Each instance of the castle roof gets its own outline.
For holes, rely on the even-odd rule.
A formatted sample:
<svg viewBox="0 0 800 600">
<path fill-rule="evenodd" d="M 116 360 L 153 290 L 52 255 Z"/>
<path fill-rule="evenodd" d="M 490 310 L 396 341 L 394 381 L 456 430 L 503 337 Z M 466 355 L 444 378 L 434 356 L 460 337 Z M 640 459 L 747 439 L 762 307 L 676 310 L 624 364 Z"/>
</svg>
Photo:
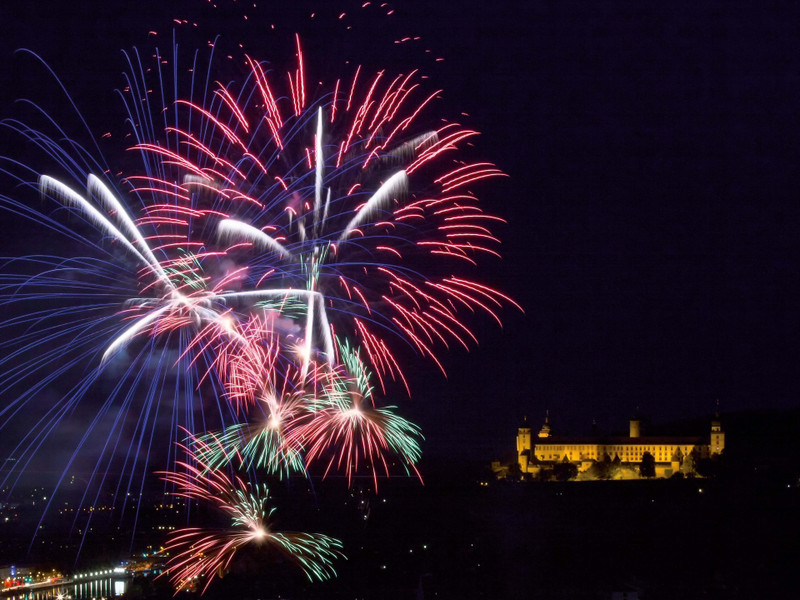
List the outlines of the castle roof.
<svg viewBox="0 0 800 600">
<path fill-rule="evenodd" d="M 634 445 L 638 446 L 645 445 L 693 445 L 708 444 L 707 438 L 695 436 L 646 436 L 635 438 L 624 436 L 609 436 L 599 437 L 595 436 L 585 437 L 571 437 L 557 436 L 555 437 L 541 438 L 536 441 L 536 445 L 576 445 L 580 444 L 587 445 Z"/>
</svg>

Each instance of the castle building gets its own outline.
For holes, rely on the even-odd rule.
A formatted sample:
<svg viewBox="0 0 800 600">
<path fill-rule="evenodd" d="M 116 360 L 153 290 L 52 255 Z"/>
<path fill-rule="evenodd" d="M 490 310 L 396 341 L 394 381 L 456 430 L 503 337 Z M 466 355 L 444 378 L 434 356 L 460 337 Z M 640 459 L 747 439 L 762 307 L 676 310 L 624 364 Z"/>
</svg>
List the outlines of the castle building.
<svg viewBox="0 0 800 600">
<path fill-rule="evenodd" d="M 561 437 L 552 435 L 548 413 L 535 439 L 526 419 L 518 431 L 516 442 L 519 467 L 523 473 L 538 474 L 542 469 L 559 462 L 569 462 L 577 465 L 580 472 L 588 470 L 594 463 L 608 461 L 632 467 L 640 465 L 645 452 L 649 452 L 655 459 L 656 477 L 668 477 L 680 471 L 687 458 L 704 459 L 722 453 L 725 447 L 725 436 L 718 413 L 712 422 L 710 436 L 689 437 L 681 436 L 642 436 L 640 418 L 636 415 L 630 419 L 628 436 L 618 437 L 589 436 L 585 437 Z"/>
</svg>

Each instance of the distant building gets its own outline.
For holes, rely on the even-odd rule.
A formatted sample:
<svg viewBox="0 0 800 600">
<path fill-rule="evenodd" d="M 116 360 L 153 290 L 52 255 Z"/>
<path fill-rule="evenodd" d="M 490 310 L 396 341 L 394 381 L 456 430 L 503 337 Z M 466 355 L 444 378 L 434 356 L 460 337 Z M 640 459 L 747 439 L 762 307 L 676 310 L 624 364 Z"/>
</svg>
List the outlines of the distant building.
<svg viewBox="0 0 800 600">
<path fill-rule="evenodd" d="M 30 578 L 31 574 L 31 569 L 27 567 L 21 567 L 14 565 L 2 565 L 0 568 L 0 588 L 6 588 L 21 584 L 25 578 Z"/>
<path fill-rule="evenodd" d="M 518 463 L 522 473 L 538 474 L 558 463 L 568 462 L 577 465 L 579 473 L 587 471 L 594 463 L 609 462 L 633 468 L 640 464 L 646 451 L 655 458 L 655 477 L 669 477 L 681 471 L 693 471 L 693 465 L 687 469 L 690 461 L 709 458 L 722 452 L 725 447 L 725 436 L 718 413 L 711 424 L 710 435 L 694 437 L 670 436 L 641 436 L 641 421 L 637 415 L 630 419 L 628 437 L 605 437 L 599 436 L 577 437 L 561 437 L 552 435 L 548 413 L 544 423 L 535 438 L 527 421 L 519 428 L 516 440 Z"/>
</svg>

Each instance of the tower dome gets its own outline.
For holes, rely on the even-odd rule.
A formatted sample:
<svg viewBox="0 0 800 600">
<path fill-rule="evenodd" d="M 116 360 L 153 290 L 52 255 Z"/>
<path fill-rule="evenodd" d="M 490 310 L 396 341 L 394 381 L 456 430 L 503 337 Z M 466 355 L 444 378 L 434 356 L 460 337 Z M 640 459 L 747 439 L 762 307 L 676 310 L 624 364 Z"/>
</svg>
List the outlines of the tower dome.
<svg viewBox="0 0 800 600">
<path fill-rule="evenodd" d="M 538 434 L 538 438 L 545 438 L 550 437 L 549 410 L 546 410 L 546 416 L 545 421 Z"/>
</svg>

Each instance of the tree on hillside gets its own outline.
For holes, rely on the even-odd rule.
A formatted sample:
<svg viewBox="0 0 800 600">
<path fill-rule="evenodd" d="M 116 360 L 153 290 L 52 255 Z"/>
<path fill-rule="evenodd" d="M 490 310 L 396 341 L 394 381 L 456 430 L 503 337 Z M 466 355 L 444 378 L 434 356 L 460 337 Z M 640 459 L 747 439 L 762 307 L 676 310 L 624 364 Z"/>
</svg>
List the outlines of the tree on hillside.
<svg viewBox="0 0 800 600">
<path fill-rule="evenodd" d="M 615 465 L 608 453 L 605 453 L 599 461 L 593 461 L 589 469 L 585 471 L 583 478 L 590 480 L 595 479 L 600 480 L 604 480 L 612 478 Z"/>
<path fill-rule="evenodd" d="M 656 474 L 655 469 L 655 457 L 649 452 L 647 451 L 642 455 L 642 459 L 639 468 L 639 473 L 641 477 L 654 478 Z"/>
<path fill-rule="evenodd" d="M 578 466 L 572 463 L 565 457 L 563 461 L 554 465 L 553 468 L 553 475 L 557 481 L 567 481 L 578 476 Z"/>
<path fill-rule="evenodd" d="M 702 477 L 718 477 L 726 472 L 727 459 L 726 454 L 726 450 L 723 450 L 721 454 L 716 454 L 709 458 L 705 458 L 699 461 L 696 467 L 697 473 Z"/>
<path fill-rule="evenodd" d="M 697 465 L 700 459 L 699 451 L 695 450 L 686 455 L 681 464 L 679 472 L 683 473 L 686 477 L 693 477 L 696 472 Z"/>
</svg>

